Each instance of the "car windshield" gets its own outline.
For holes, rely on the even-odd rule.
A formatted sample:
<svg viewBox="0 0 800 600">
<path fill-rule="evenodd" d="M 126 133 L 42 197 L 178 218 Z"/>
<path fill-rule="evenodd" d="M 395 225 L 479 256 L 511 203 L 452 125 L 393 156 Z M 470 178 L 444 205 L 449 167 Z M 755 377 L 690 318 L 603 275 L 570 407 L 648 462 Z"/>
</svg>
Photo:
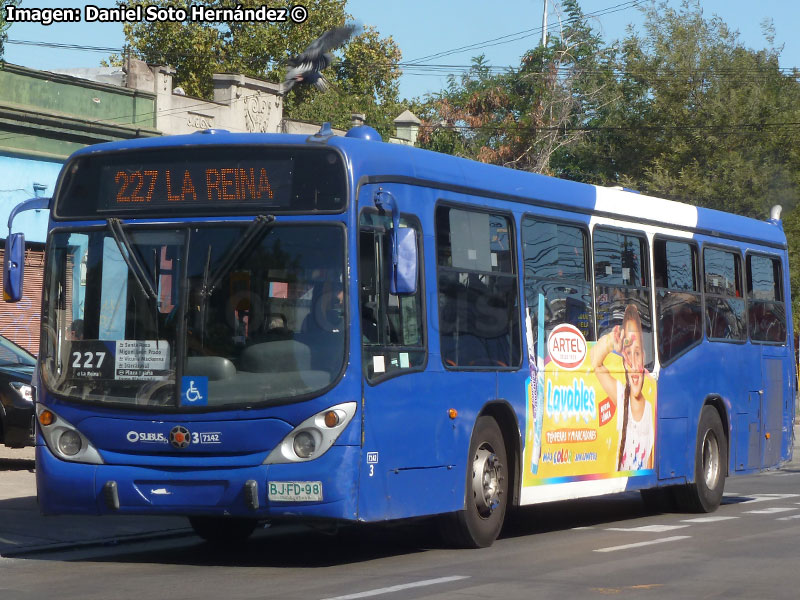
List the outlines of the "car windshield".
<svg viewBox="0 0 800 600">
<path fill-rule="evenodd" d="M 7 338 L 0 336 L 0 366 L 5 367 L 16 367 L 20 366 L 31 367 L 35 365 L 35 357 L 22 348 L 18 346 Z"/>
<path fill-rule="evenodd" d="M 234 408 L 289 402 L 320 392 L 337 378 L 344 364 L 345 338 L 343 320 L 344 227 L 332 224 L 283 225 L 263 218 L 234 224 L 163 228 L 129 226 L 110 219 L 107 227 L 56 233 L 51 237 L 43 314 L 42 378 L 50 391 L 83 401 L 182 410 L 197 408 Z"/>
</svg>

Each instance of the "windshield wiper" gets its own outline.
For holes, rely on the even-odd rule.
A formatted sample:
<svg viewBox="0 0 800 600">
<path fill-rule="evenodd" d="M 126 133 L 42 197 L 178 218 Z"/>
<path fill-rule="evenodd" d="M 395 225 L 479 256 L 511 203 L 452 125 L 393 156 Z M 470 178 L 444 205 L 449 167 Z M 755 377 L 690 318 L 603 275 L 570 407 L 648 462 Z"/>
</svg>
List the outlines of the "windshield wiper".
<svg viewBox="0 0 800 600">
<path fill-rule="evenodd" d="M 254 243 L 258 241 L 269 224 L 275 220 L 274 215 L 258 215 L 243 233 L 241 240 L 228 250 L 221 260 L 213 276 L 209 280 L 209 272 L 210 260 L 207 260 L 206 267 L 204 270 L 202 286 L 200 292 L 203 298 L 208 298 L 236 263 L 241 256 L 251 248 Z"/>
<path fill-rule="evenodd" d="M 107 223 L 108 227 L 118 247 L 120 254 L 125 262 L 144 295 L 153 300 L 158 301 L 158 295 L 150 281 L 144 268 L 134 252 L 130 243 L 128 236 L 125 232 L 120 219 L 116 218 L 108 218 Z"/>
</svg>

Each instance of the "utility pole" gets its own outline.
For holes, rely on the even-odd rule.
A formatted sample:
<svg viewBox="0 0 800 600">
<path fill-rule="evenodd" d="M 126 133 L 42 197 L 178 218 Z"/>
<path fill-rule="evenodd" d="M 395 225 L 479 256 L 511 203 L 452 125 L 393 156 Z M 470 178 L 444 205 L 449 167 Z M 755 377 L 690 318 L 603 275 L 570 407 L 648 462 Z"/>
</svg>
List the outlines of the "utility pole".
<svg viewBox="0 0 800 600">
<path fill-rule="evenodd" d="M 547 42 L 547 20 L 548 0 L 543 0 L 543 9 L 542 32 L 542 46 L 546 48 Z"/>
</svg>

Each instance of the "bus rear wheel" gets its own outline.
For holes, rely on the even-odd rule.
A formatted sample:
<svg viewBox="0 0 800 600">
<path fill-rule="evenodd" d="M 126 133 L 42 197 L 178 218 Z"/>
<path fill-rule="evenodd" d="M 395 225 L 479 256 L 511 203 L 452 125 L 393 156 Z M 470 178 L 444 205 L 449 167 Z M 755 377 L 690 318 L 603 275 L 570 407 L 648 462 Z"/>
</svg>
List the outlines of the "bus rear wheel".
<svg viewBox="0 0 800 600">
<path fill-rule="evenodd" d="M 491 417 L 483 416 L 477 420 L 470 444 L 465 496 L 465 510 L 442 516 L 441 525 L 441 533 L 445 542 L 456 547 L 477 548 L 490 546 L 500 533 L 506 513 L 508 498 L 508 467 L 505 443 L 497 422 Z"/>
<path fill-rule="evenodd" d="M 698 434 L 695 455 L 695 482 L 676 489 L 676 499 L 680 508 L 688 512 L 714 512 L 719 506 L 723 495 L 728 459 L 726 438 L 719 414 L 713 406 L 705 405 L 702 410 L 698 427 Z"/>
<path fill-rule="evenodd" d="M 257 526 L 256 519 L 236 518 L 212 517 L 189 517 L 189 521 L 191 526 L 197 535 L 209 542 L 221 544 L 231 544 L 243 542 L 251 535 Z"/>
</svg>

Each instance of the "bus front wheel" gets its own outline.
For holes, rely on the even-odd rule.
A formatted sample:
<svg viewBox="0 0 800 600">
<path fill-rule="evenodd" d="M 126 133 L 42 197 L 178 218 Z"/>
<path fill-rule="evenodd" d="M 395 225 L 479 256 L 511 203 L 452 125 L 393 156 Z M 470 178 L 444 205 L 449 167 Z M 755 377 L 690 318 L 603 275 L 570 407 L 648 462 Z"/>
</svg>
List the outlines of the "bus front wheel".
<svg viewBox="0 0 800 600">
<path fill-rule="evenodd" d="M 221 544 L 230 544 L 244 542 L 253 532 L 257 525 L 256 519 L 236 518 L 212 517 L 189 517 L 189 521 L 196 534 L 205 540 L 209 542 Z"/>
<path fill-rule="evenodd" d="M 441 532 L 445 542 L 458 547 L 477 548 L 490 546 L 498 536 L 502 527 L 508 502 L 508 465 L 505 444 L 500 428 L 492 417 L 484 416 L 477 420 L 470 444 L 465 496 L 465 509 L 442 517 Z"/>
<path fill-rule="evenodd" d="M 676 489 L 676 498 L 681 509 L 690 512 L 713 512 L 719 507 L 723 494 L 728 460 L 726 439 L 722 423 L 718 412 L 713 406 L 705 405 L 702 410 L 698 427 L 698 434 L 695 455 L 695 482 Z"/>
</svg>

